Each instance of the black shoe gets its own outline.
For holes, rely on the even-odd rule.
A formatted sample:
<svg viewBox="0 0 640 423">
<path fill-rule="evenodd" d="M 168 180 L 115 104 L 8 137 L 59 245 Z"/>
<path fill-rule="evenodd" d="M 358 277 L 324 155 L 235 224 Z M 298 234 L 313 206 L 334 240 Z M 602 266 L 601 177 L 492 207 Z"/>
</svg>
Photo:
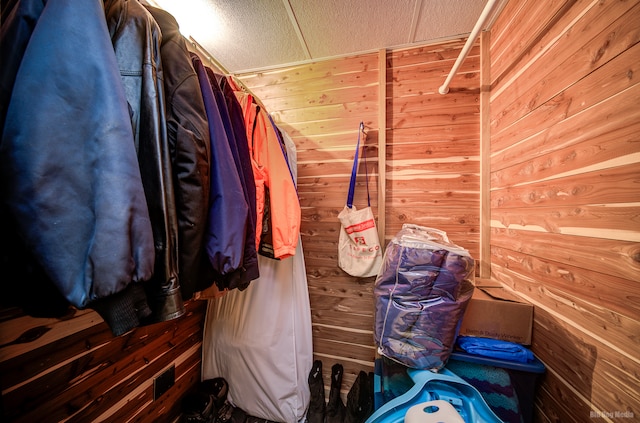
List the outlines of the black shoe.
<svg viewBox="0 0 640 423">
<path fill-rule="evenodd" d="M 227 398 L 228 392 L 228 384 L 225 379 L 221 377 L 216 377 L 218 378 L 209 379 L 202 381 L 200 385 L 199 391 L 209 395 L 212 397 L 215 410 L 220 409 L 224 404 Z"/>
<path fill-rule="evenodd" d="M 247 416 L 245 412 L 242 409 L 235 407 L 226 401 L 218 411 L 214 419 L 214 423 L 245 423 Z"/>
<path fill-rule="evenodd" d="M 371 389 L 372 385 L 366 372 L 360 371 L 348 394 L 347 398 L 345 423 L 364 423 L 373 411 L 373 393 Z"/>
<path fill-rule="evenodd" d="M 182 401 L 182 416 L 181 423 L 209 423 L 213 422 L 214 413 L 213 400 L 210 395 L 200 392 L 195 392 L 186 395 Z"/>
<path fill-rule="evenodd" d="M 316 360 L 314 362 L 308 378 L 308 382 L 310 390 L 310 402 L 307 414 L 307 423 L 324 423 L 326 409 L 324 385 L 322 371 L 322 360 Z"/>
<path fill-rule="evenodd" d="M 345 418 L 346 410 L 345 406 L 340 395 L 343 372 L 343 366 L 339 364 L 335 364 L 332 368 L 331 383 L 329 398 L 326 410 L 325 419 L 325 423 L 343 423 Z"/>
</svg>

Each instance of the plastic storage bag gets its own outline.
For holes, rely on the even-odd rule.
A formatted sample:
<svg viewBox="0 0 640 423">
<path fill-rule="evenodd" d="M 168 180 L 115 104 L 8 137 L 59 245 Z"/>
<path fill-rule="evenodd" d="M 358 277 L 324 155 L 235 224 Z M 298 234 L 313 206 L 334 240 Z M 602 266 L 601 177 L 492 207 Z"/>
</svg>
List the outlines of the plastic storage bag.
<svg viewBox="0 0 640 423">
<path fill-rule="evenodd" d="M 376 280 L 374 289 L 375 305 L 375 321 L 374 336 L 380 354 L 411 368 L 436 370 L 444 367 L 454 345 L 459 325 L 474 288 L 472 281 L 475 267 L 475 262 L 467 250 L 450 242 L 445 232 L 431 228 L 405 224 L 401 230 L 391 241 L 386 250 L 383 263 Z"/>
</svg>

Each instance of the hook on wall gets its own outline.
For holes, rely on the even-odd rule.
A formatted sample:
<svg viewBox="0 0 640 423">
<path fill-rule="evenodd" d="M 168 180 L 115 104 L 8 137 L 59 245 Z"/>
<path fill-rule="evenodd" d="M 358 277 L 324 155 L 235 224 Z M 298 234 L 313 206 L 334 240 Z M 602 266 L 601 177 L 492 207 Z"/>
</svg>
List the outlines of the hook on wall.
<svg viewBox="0 0 640 423">
<path fill-rule="evenodd" d="M 365 125 L 363 121 L 361 121 L 359 127 L 359 131 L 366 136 L 367 135 L 367 131 L 375 129 L 373 127 Z"/>
</svg>

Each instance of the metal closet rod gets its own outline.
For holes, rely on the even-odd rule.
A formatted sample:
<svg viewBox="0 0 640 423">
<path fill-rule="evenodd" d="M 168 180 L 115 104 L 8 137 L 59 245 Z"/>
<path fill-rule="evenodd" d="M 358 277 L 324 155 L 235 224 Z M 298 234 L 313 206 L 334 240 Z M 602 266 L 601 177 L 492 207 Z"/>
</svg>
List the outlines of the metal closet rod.
<svg viewBox="0 0 640 423">
<path fill-rule="evenodd" d="M 488 17 L 489 17 L 494 6 L 499 0 L 489 0 L 483 10 L 465 44 L 457 59 L 442 86 L 439 87 L 438 92 L 443 95 L 449 93 L 449 85 L 453 77 L 454 77 L 462 63 L 467 56 L 471 48 Z"/>
<path fill-rule="evenodd" d="M 215 67 L 218 72 L 223 74 L 228 75 L 229 73 L 224 66 L 223 66 L 201 45 L 191 36 L 189 36 L 188 41 L 199 54 L 204 56 L 207 61 Z"/>
<path fill-rule="evenodd" d="M 219 62 L 200 44 L 191 36 L 189 36 L 188 40 L 197 55 L 198 54 L 202 60 L 203 59 L 202 55 L 206 61 L 215 68 L 214 70 L 226 76 L 232 77 L 237 84 L 242 87 L 243 90 L 252 95 L 253 99 L 267 112 L 267 109 L 262 102 L 260 98 L 255 95 L 246 85 L 245 83 L 236 77 L 231 73 Z"/>
</svg>

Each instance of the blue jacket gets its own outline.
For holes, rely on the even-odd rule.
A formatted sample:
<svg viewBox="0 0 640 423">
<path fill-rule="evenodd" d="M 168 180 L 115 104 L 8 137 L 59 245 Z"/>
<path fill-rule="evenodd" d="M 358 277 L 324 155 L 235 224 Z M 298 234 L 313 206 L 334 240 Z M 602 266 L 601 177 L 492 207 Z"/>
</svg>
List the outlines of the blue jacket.
<svg viewBox="0 0 640 423">
<path fill-rule="evenodd" d="M 130 116 L 101 2 L 81 0 L 70 2 L 50 0 L 40 9 L 32 7 L 29 19 L 2 11 L 8 16 L 33 25 L 32 32 L 8 31 L 17 22 L 3 21 L 1 44 L 15 43 L 24 47 L 20 63 L 3 75 L 3 108 L 6 112 L 0 147 L 0 179 L 2 200 L 21 238 L 61 294 L 74 306 L 82 308 L 97 300 L 119 293 L 151 277 L 154 266 L 153 234 L 135 151 Z M 7 40 L 7 34 L 22 34 L 19 39 Z M 3 47 L 1 59 L 4 67 L 6 52 Z M 11 87 L 9 101 L 5 87 Z M 38 2 L 26 3 L 25 8 Z"/>
<path fill-rule="evenodd" d="M 192 54 L 192 61 L 200 82 L 200 86 L 209 123 L 211 146 L 211 175 L 210 204 L 208 210 L 208 228 L 205 237 L 206 251 L 216 276 L 215 281 L 218 288 L 246 288 L 246 286 L 227 286 L 226 282 L 240 280 L 231 276 L 234 272 L 243 272 L 243 259 L 249 209 L 229 144 L 218 106 L 205 68 L 197 54 Z"/>
<path fill-rule="evenodd" d="M 255 183 L 250 163 L 251 159 L 246 138 L 246 132 L 243 121 L 233 120 L 230 114 L 224 94 L 214 73 L 210 68 L 206 68 L 209 79 L 218 108 L 239 178 L 248 207 L 242 271 L 231 274 L 224 283 L 227 286 L 244 287 L 260 276 L 255 241 L 255 220 L 256 212 Z M 240 138 L 236 137 L 241 128 L 234 130 L 234 122 L 242 124 Z"/>
</svg>

